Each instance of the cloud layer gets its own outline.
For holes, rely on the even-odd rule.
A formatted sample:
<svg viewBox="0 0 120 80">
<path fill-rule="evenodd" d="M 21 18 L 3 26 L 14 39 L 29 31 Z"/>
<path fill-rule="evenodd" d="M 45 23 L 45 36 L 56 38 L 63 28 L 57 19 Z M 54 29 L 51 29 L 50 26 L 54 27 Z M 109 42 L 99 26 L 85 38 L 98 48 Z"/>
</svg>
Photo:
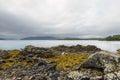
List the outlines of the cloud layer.
<svg viewBox="0 0 120 80">
<path fill-rule="evenodd" d="M 4 37 L 11 38 L 9 37 L 15 38 L 19 38 L 29 36 L 48 36 L 67 37 L 102 37 L 113 34 L 119 34 L 120 32 L 120 4 L 119 6 L 120 1 L 118 0 L 0 0 L 0 37 Z"/>
</svg>

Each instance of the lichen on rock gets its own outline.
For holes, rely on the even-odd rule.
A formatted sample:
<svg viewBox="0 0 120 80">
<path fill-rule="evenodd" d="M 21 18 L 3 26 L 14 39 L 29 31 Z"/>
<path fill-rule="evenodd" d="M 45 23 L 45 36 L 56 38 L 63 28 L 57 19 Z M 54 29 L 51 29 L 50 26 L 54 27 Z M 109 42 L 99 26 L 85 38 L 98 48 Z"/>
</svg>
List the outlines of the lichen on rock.
<svg viewBox="0 0 120 80">
<path fill-rule="evenodd" d="M 80 45 L 74 46 L 67 46 L 61 45 L 63 46 L 59 46 L 48 48 L 39 47 L 31 46 L 27 46 L 24 48 L 20 50 L 0 50 L 0 80 L 43 80 L 120 80 L 120 54 L 108 52 L 109 51 L 103 51 L 100 49 L 94 46 L 89 46 L 91 45 L 85 46 Z"/>
<path fill-rule="evenodd" d="M 98 52 L 96 53 L 91 55 L 86 61 L 82 63 L 80 67 L 82 68 L 86 68 L 85 69 L 84 71 L 80 71 L 79 73 L 86 73 L 84 72 L 88 73 L 88 74 L 89 76 L 94 73 L 96 72 L 92 72 L 93 70 L 95 70 L 99 72 L 99 71 L 104 74 L 101 75 L 101 79 L 108 80 L 120 80 L 120 74 L 119 76 L 120 72 L 120 55 L 119 54 L 115 54 L 105 51 L 100 51 L 102 52 Z M 98 76 L 100 75 L 96 73 L 96 77 L 97 76 Z M 89 73 L 89 71 L 90 68 L 92 71 L 90 71 L 90 73 Z M 89 77 L 90 80 L 92 80 L 90 78 L 92 77 Z"/>
</svg>

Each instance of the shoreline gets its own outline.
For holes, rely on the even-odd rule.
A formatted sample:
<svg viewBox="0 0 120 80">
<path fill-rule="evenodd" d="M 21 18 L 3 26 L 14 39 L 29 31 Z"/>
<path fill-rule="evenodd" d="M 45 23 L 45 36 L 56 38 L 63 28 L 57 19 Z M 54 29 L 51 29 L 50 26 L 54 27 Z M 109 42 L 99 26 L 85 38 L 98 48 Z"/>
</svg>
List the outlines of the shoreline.
<svg viewBox="0 0 120 80">
<path fill-rule="evenodd" d="M 36 41 L 36 40 L 31 41 L 27 40 L 28 41 L 24 40 L 24 41 L 19 40 L 15 41 L 17 40 L 12 41 L 14 40 L 7 41 L 9 40 L 5 41 L 0 41 L 0 45 L 1 43 L 0 48 L 1 49 L 5 49 L 9 50 L 14 49 L 19 49 L 25 47 L 27 45 L 32 45 L 42 47 L 50 47 L 54 46 L 63 45 L 70 46 L 79 44 L 82 45 L 94 45 L 102 49 L 103 50 L 111 51 L 112 52 L 116 52 L 116 50 L 120 48 L 120 42 L 114 41 L 116 42 L 110 41 L 98 41 L 94 40 L 96 41 L 90 40 L 92 41 L 85 40 L 87 41 L 81 40 L 74 41 L 76 40 L 73 41 L 72 39 L 71 41 L 65 40 L 56 40 L 58 41 L 54 40 L 56 41 L 50 40 L 52 41 L 46 40 L 40 40 Z"/>
<path fill-rule="evenodd" d="M 101 49 L 91 45 L 85 46 L 81 45 L 71 46 L 64 46 L 64 45 L 53 47 L 47 48 L 31 46 L 32 45 L 28 45 L 20 50 L 0 50 L 0 79 L 3 80 L 8 80 L 6 79 L 12 80 L 16 79 L 17 80 L 83 80 L 87 79 L 92 80 L 108 80 L 111 78 L 111 74 L 114 80 L 115 77 L 116 79 L 120 77 L 120 54 L 120 50 L 118 50 L 118 53 L 114 54 L 112 52 L 106 51 L 101 50 Z"/>
</svg>

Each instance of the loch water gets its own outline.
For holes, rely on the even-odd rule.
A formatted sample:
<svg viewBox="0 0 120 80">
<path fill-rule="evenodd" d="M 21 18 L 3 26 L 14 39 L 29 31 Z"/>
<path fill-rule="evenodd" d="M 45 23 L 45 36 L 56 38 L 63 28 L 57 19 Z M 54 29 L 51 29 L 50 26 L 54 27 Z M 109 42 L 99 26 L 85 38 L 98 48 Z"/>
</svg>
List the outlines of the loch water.
<svg viewBox="0 0 120 80">
<path fill-rule="evenodd" d="M 79 45 L 77 44 L 82 45 L 93 45 L 97 46 L 97 47 L 102 49 L 105 50 L 109 51 L 114 52 L 118 49 L 120 49 L 120 41 L 105 41 L 91 40 L 0 40 L 0 49 L 4 49 L 8 50 L 13 49 L 19 49 L 23 48 L 27 45 L 31 45 L 39 47 L 49 47 L 61 45 L 71 46 L 74 45 Z"/>
</svg>

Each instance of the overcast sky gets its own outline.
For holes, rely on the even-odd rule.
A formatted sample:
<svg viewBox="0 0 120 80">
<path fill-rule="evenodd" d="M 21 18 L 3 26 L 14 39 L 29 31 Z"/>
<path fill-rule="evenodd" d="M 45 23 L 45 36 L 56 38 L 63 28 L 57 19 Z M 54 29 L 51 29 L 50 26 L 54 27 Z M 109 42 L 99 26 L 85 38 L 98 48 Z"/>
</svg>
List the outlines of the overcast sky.
<svg viewBox="0 0 120 80">
<path fill-rule="evenodd" d="M 120 32 L 120 0 L 0 0 L 0 37 L 11 38 L 20 38 L 28 36 L 46 36 L 65 37 L 103 37 L 109 35 L 115 34 L 119 34 Z"/>
</svg>

